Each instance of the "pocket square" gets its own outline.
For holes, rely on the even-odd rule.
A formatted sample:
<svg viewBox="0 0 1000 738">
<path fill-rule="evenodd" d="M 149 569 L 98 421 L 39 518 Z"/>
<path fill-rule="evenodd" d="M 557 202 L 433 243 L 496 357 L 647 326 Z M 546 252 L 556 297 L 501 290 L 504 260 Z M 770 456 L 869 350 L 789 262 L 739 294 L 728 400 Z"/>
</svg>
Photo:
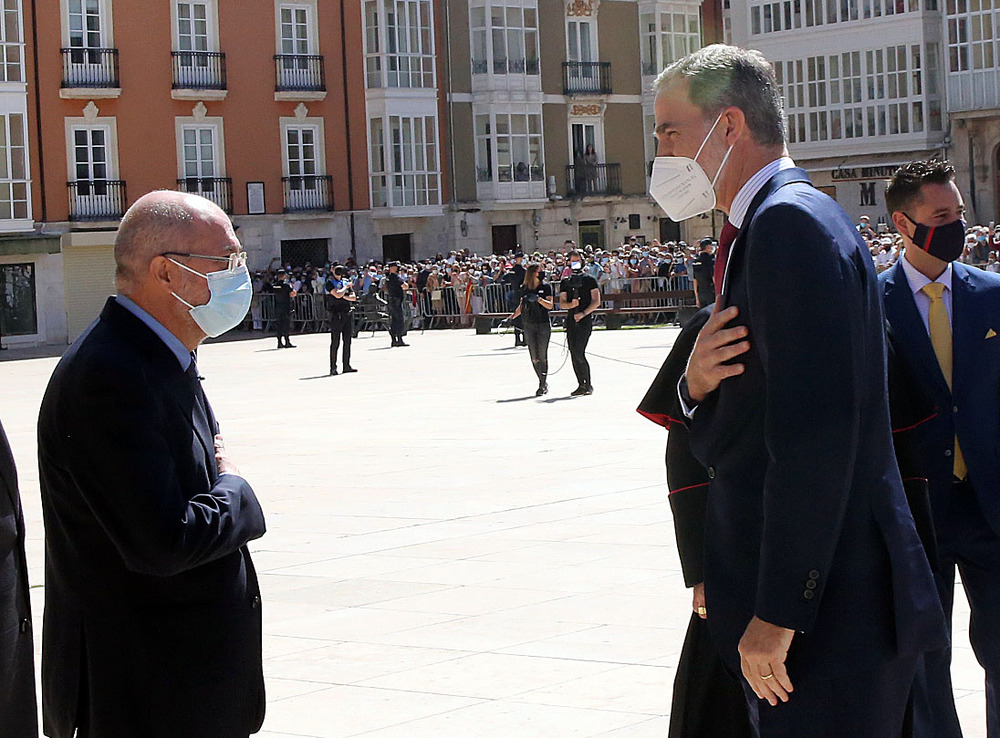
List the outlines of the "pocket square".
<svg viewBox="0 0 1000 738">
<path fill-rule="evenodd" d="M 986 339 L 990 339 L 995 337 L 998 335 L 996 331 L 992 329 L 989 329 L 985 337 Z"/>
</svg>

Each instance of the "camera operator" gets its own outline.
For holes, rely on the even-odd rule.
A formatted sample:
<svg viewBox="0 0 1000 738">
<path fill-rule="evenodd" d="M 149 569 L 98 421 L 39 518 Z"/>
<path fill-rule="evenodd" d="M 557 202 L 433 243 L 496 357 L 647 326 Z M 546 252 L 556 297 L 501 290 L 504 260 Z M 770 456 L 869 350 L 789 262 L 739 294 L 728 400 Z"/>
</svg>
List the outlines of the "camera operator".
<svg viewBox="0 0 1000 738">
<path fill-rule="evenodd" d="M 391 347 L 404 347 L 409 345 L 403 341 L 404 329 L 404 318 L 402 304 L 409 286 L 399 275 L 399 261 L 389 262 L 385 283 L 390 320 L 390 335 L 392 340 Z"/>
<path fill-rule="evenodd" d="M 551 285 L 544 283 L 540 263 L 533 262 L 528 264 L 520 290 L 519 304 L 509 319 L 512 321 L 521 317 L 524 338 L 534 370 L 539 382 L 535 395 L 542 396 L 548 392 L 547 381 L 547 350 L 551 334 L 549 312 L 553 307 L 553 293 Z"/>
<path fill-rule="evenodd" d="M 566 339 L 572 362 L 579 386 L 570 395 L 577 396 L 593 394 L 590 370 L 585 354 L 586 349 L 593 327 L 592 313 L 601 306 L 601 294 L 596 281 L 582 270 L 582 259 L 579 251 L 574 250 L 569 253 L 571 275 L 561 281 L 559 302 L 560 308 L 569 310 L 566 321 Z"/>
<path fill-rule="evenodd" d="M 343 342 L 343 373 L 352 373 L 357 371 L 350 363 L 353 328 L 353 311 L 357 298 L 345 267 L 337 265 L 325 284 L 325 300 L 329 315 L 331 337 L 330 354 L 330 376 L 338 375 L 337 357 L 341 342 Z"/>
</svg>

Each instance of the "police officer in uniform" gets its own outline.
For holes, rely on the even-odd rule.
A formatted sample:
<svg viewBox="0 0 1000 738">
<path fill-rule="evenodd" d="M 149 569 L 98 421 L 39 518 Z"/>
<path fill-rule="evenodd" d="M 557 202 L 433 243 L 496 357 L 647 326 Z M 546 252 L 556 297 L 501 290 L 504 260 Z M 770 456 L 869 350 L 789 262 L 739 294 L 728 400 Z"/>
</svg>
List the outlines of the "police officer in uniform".
<svg viewBox="0 0 1000 738">
<path fill-rule="evenodd" d="M 343 343 L 343 373 L 353 373 L 358 371 L 351 366 L 351 345 L 353 334 L 353 310 L 357 297 L 353 290 L 353 286 L 344 267 L 338 265 L 334 269 L 330 277 L 325 283 L 326 299 L 329 315 L 331 337 L 330 354 L 330 376 L 338 375 L 337 356 L 342 341 Z"/>
<path fill-rule="evenodd" d="M 700 251 L 692 265 L 692 274 L 694 281 L 697 308 L 701 308 L 713 303 L 715 299 L 714 273 L 715 265 L 715 260 L 711 250 L 714 243 L 712 238 L 703 238 L 700 242 Z"/>
<path fill-rule="evenodd" d="M 393 261 L 388 266 L 389 272 L 386 278 L 385 287 L 387 295 L 390 320 L 390 335 L 392 340 L 391 347 L 404 347 L 409 345 L 403 341 L 404 329 L 404 320 L 402 304 L 405 297 L 405 291 L 409 289 L 409 285 L 399 276 L 399 262 Z"/>
<path fill-rule="evenodd" d="M 508 305 L 508 309 L 513 310 L 520 304 L 521 296 L 521 288 L 523 284 L 526 270 L 523 264 L 523 252 L 516 252 L 513 258 L 513 263 L 509 272 L 503 277 L 506 284 L 505 293 Z M 524 336 L 522 319 L 520 314 L 512 320 L 515 339 L 515 347 L 528 345 Z"/>
<path fill-rule="evenodd" d="M 577 396 L 593 394 L 590 370 L 585 354 L 586 349 L 593 327 L 592 313 L 601 306 L 601 296 L 597 281 L 583 271 L 582 256 L 578 250 L 572 250 L 569 255 L 572 275 L 561 281 L 559 301 L 560 307 L 569 311 L 566 320 L 566 339 L 573 367 L 579 386 L 570 395 Z"/>
<path fill-rule="evenodd" d="M 278 269 L 277 274 L 278 278 L 276 283 L 272 285 L 268 291 L 274 295 L 274 310 L 278 345 L 277 349 L 297 347 L 290 342 L 291 318 L 292 308 L 291 300 L 298 294 L 288 282 L 288 275 L 285 269 Z"/>
</svg>

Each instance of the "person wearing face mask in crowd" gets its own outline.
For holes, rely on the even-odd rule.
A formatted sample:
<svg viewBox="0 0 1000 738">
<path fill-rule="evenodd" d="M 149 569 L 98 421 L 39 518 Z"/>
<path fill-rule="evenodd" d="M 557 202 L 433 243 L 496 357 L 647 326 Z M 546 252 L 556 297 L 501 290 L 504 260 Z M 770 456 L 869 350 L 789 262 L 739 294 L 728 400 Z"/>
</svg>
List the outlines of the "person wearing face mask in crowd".
<svg viewBox="0 0 1000 738">
<path fill-rule="evenodd" d="M 580 252 L 574 249 L 569 254 L 571 275 L 560 282 L 559 307 L 568 311 L 565 324 L 566 340 L 578 386 L 570 395 L 576 396 L 591 395 L 594 390 L 591 379 L 590 367 L 585 354 L 593 327 L 593 312 L 601 306 L 601 295 L 596 281 L 582 271 L 582 258 Z"/>
<path fill-rule="evenodd" d="M 914 378 L 914 393 L 939 411 L 906 433 L 914 437 L 926 466 L 938 549 L 937 588 L 950 623 L 957 567 L 971 608 L 970 642 L 986 674 L 986 721 L 988 737 L 1000 736 L 1000 500 L 1000 471 L 995 454 L 1000 442 L 1000 276 L 958 263 L 965 239 L 964 201 L 955 181 L 955 169 L 946 161 L 934 159 L 906 164 L 891 177 L 885 193 L 886 207 L 906 246 L 902 257 L 880 277 L 887 320 L 898 353 Z M 927 653 L 915 687 L 914 738 L 959 738 L 962 734 L 955 708 L 951 679 L 951 648 L 947 647 Z"/>
<path fill-rule="evenodd" d="M 265 534 L 264 517 L 254 491 L 230 458 L 202 385 L 194 351 L 206 337 L 216 337 L 239 324 L 249 308 L 252 288 L 245 257 L 228 217 L 215 204 L 195 195 L 162 191 L 144 195 L 129 208 L 117 231 L 114 252 L 118 295 L 109 298 L 97 321 L 67 350 L 48 383 L 38 418 L 39 479 L 46 534 L 44 626 L 42 640 L 43 733 L 52 738 L 80 736 L 140 736 L 147 738 L 245 738 L 260 729 L 265 711 L 259 586 L 247 544 Z"/>
<path fill-rule="evenodd" d="M 686 423 L 692 453 L 709 475 L 704 551 L 704 614 L 719 654 L 733 674 L 740 674 L 750 720 L 757 738 L 899 738 L 920 654 L 948 642 L 933 577 L 908 506 L 894 454 L 885 378 L 886 346 L 877 279 L 868 249 L 843 209 L 816 188 L 788 156 L 781 95 L 771 65 L 757 52 L 717 43 L 676 61 L 657 78 L 654 106 L 657 153 L 649 192 L 674 222 L 719 208 L 730 217 L 720 236 L 716 307 L 699 333 L 667 414 Z"/>
</svg>

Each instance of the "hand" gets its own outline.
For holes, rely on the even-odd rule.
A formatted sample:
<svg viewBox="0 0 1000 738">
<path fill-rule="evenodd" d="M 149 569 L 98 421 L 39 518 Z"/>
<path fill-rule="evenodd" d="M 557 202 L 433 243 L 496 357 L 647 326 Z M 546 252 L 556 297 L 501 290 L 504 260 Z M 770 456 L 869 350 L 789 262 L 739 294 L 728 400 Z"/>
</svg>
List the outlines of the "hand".
<svg viewBox="0 0 1000 738">
<path fill-rule="evenodd" d="M 785 667 L 786 656 L 794 635 L 794 631 L 761 620 L 755 616 L 748 625 L 738 647 L 743 675 L 759 698 L 767 700 L 770 705 L 776 706 L 779 700 L 786 703 L 793 688 Z"/>
<path fill-rule="evenodd" d="M 738 309 L 734 306 L 720 311 L 720 302 L 717 301 L 710 318 L 699 334 L 687 366 L 686 375 L 688 392 L 695 403 L 700 403 L 721 384 L 724 379 L 741 374 L 746 369 L 743 364 L 727 365 L 725 362 L 748 351 L 750 347 L 749 342 L 744 340 L 748 334 L 747 326 L 739 326 L 727 329 L 723 327 L 738 316 Z"/>
<path fill-rule="evenodd" d="M 696 584 L 693 589 L 693 602 L 692 606 L 694 611 L 698 614 L 701 619 L 707 619 L 707 615 L 705 595 L 704 582 Z"/>
<path fill-rule="evenodd" d="M 575 308 L 579 306 L 580 302 L 579 298 L 575 298 L 570 302 L 569 307 L 571 308 Z"/>
<path fill-rule="evenodd" d="M 223 473 L 240 474 L 239 470 L 233 462 L 229 460 L 226 450 L 224 440 L 221 435 L 216 435 L 214 440 L 215 454 L 219 473 Z"/>
<path fill-rule="evenodd" d="M 574 319 L 576 322 L 580 322 L 584 317 L 586 317 L 583 313 L 579 312 L 574 314 Z"/>
</svg>

